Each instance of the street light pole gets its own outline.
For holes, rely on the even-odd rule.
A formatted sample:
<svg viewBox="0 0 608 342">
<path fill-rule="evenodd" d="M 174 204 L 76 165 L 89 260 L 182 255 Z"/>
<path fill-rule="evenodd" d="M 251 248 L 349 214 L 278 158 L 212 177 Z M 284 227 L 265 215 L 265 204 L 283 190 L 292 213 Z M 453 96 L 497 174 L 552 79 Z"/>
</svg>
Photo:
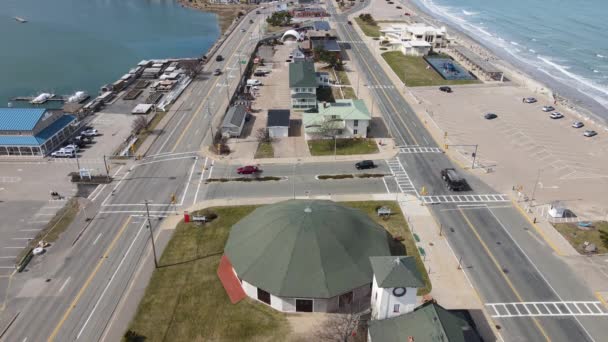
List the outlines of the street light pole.
<svg viewBox="0 0 608 342">
<path fill-rule="evenodd" d="M 476 143 L 475 148 L 475 152 L 473 154 L 472 167 L 470 168 L 474 169 L 475 165 L 476 156 L 477 156 L 478 145 Z"/>
<path fill-rule="evenodd" d="M 155 246 L 154 237 L 152 230 L 151 224 L 149 211 L 148 200 L 145 200 L 146 211 L 147 215 L 148 226 L 149 230 L 153 253 L 155 268 L 158 268 L 158 264 Z"/>
<path fill-rule="evenodd" d="M 531 197 L 531 201 L 534 201 L 535 197 L 535 193 L 537 188 L 538 182 L 539 184 L 542 169 L 538 169 L 537 177 L 535 183 L 533 187 L 533 189 Z"/>
</svg>

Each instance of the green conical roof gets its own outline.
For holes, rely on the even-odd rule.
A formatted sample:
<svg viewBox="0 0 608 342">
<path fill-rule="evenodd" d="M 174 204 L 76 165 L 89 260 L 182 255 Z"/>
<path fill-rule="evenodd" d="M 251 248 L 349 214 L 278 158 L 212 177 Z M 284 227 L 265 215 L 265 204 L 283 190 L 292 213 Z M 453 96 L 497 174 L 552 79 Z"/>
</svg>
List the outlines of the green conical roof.
<svg viewBox="0 0 608 342">
<path fill-rule="evenodd" d="M 387 232 L 364 213 L 356 209 L 345 207 L 331 201 L 309 200 L 290 200 L 259 208 L 233 226 L 225 250 L 238 276 L 242 279 L 272 294 L 285 297 L 330 298 L 372 282 L 372 272 L 369 256 L 390 255 Z"/>
</svg>

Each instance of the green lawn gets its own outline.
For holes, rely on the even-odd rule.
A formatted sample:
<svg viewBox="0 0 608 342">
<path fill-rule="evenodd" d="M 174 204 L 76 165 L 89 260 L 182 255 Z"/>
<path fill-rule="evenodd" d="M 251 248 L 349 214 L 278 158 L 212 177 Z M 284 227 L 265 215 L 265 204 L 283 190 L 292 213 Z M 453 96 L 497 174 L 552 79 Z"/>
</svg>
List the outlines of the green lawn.
<svg viewBox="0 0 608 342">
<path fill-rule="evenodd" d="M 344 205 L 361 210 L 367 214 L 375 221 L 382 226 L 394 237 L 399 236 L 405 239 L 401 242 L 405 249 L 405 254 L 416 258 L 416 263 L 425 283 L 425 287 L 418 290 L 418 295 L 424 295 L 430 293 L 432 286 L 416 245 L 399 205 L 393 201 L 370 201 L 368 202 L 343 202 Z M 387 221 L 377 216 L 376 209 L 381 206 L 386 206 L 390 208 L 393 213 Z"/>
<path fill-rule="evenodd" d="M 579 253 L 583 253 L 582 244 L 587 241 L 596 245 L 599 253 L 608 253 L 608 222 L 604 221 L 600 221 L 593 224 L 594 229 L 590 230 L 580 230 L 575 223 L 558 223 L 553 225 L 570 243 Z"/>
<path fill-rule="evenodd" d="M 262 304 L 246 299 L 235 305 L 231 304 L 216 274 L 220 258 L 231 226 L 255 209 L 255 206 L 212 208 L 218 218 L 202 227 L 189 223 L 179 222 L 173 237 L 160 259 L 160 268 L 155 270 L 144 297 L 139 305 L 136 316 L 128 328 L 138 336 L 144 337 L 146 341 L 284 341 L 291 331 L 284 315 Z"/>
<path fill-rule="evenodd" d="M 405 84 L 410 87 L 423 86 L 449 85 L 479 83 L 479 80 L 446 80 L 431 67 L 427 69 L 428 64 L 422 57 L 412 56 L 406 56 L 399 51 L 391 51 L 389 52 L 382 53 L 382 55 L 392 69 L 398 76 L 402 82 L 405 80 Z"/>
<path fill-rule="evenodd" d="M 343 155 L 366 154 L 377 153 L 378 149 L 377 145 L 373 139 L 337 139 L 336 144 L 336 155 Z M 325 156 L 334 154 L 334 139 L 321 139 L 317 140 L 309 140 L 308 145 L 312 156 Z"/>
<path fill-rule="evenodd" d="M 380 30 L 380 26 L 376 25 L 371 25 L 360 18 L 356 17 L 358 18 L 354 18 L 354 19 L 366 36 L 373 37 L 380 37 L 381 35 Z"/>
<path fill-rule="evenodd" d="M 259 144 L 255 154 L 254 158 L 273 158 L 274 154 L 273 150 L 272 143 L 268 142 L 261 142 Z"/>
</svg>

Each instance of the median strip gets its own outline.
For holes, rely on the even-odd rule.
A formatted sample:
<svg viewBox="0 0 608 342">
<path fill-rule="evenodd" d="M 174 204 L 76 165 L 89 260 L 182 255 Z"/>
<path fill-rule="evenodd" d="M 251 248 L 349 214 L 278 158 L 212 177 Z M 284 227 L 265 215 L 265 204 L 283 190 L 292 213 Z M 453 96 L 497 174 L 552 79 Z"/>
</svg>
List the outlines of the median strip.
<svg viewBox="0 0 608 342">
<path fill-rule="evenodd" d="M 360 178 L 382 178 L 386 176 L 386 174 L 371 174 L 365 173 L 363 174 L 348 174 L 326 175 L 319 175 L 315 176 L 315 179 L 320 180 L 332 180 Z"/>
<path fill-rule="evenodd" d="M 267 176 L 265 177 L 259 177 L 251 178 L 247 177 L 229 178 L 209 178 L 205 180 L 205 183 L 216 182 L 245 182 L 266 181 L 276 181 L 285 180 L 288 178 L 284 177 Z"/>
</svg>

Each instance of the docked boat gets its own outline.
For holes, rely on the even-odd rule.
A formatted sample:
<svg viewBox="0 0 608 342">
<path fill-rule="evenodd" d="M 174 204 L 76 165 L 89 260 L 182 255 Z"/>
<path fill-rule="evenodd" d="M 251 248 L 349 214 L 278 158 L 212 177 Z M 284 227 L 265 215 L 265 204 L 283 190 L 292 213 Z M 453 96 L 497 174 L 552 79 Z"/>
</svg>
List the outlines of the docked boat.
<svg viewBox="0 0 608 342">
<path fill-rule="evenodd" d="M 27 20 L 23 18 L 19 17 L 15 16 L 17 17 L 14 17 L 15 20 L 20 23 L 27 23 Z"/>
<path fill-rule="evenodd" d="M 54 97 L 54 94 L 46 93 L 42 93 L 40 94 L 30 101 L 31 104 L 42 104 L 46 102 L 50 99 Z"/>
<path fill-rule="evenodd" d="M 70 103 L 81 103 L 88 99 L 90 97 L 89 94 L 83 91 L 77 91 L 72 95 L 68 97 L 67 102 Z"/>
</svg>

